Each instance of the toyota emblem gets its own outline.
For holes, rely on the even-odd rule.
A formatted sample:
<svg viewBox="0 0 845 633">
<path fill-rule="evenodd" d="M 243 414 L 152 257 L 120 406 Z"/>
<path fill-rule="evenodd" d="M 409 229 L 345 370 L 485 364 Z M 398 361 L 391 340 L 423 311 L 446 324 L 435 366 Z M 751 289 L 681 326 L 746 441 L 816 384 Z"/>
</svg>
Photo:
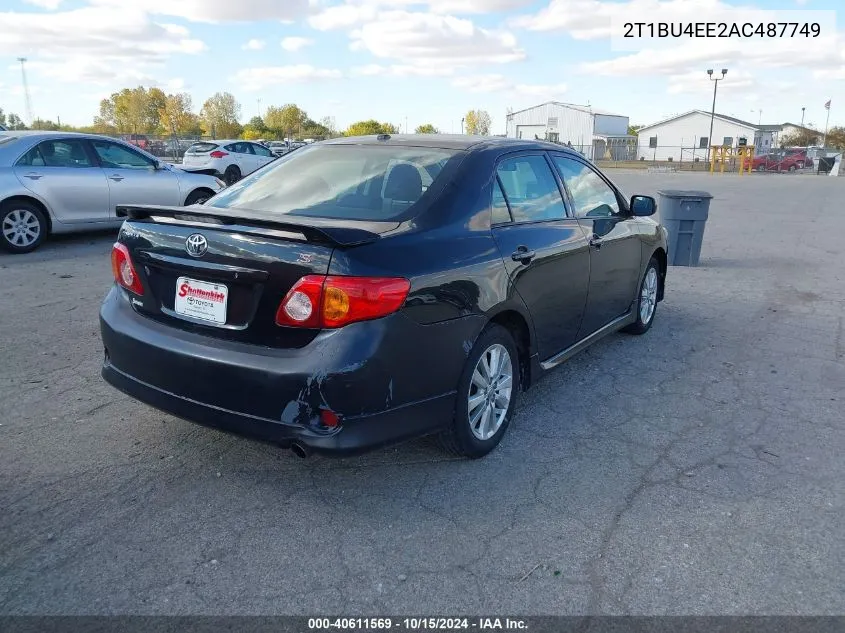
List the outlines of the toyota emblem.
<svg viewBox="0 0 845 633">
<path fill-rule="evenodd" d="M 191 234 L 186 240 L 185 247 L 186 251 L 190 256 L 197 257 L 201 257 L 207 252 L 208 246 L 207 240 L 202 234 Z"/>
</svg>

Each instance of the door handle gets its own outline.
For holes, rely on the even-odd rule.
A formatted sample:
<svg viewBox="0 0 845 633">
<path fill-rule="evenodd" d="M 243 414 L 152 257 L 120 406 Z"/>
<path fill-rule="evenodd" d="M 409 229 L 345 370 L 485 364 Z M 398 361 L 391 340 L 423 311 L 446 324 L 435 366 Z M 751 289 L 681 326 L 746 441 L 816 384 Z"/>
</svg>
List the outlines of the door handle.
<svg viewBox="0 0 845 633">
<path fill-rule="evenodd" d="M 44 175 L 35 173 L 29 173 L 31 174 L 26 174 L 25 177 L 30 179 L 33 180 L 39 180 Z"/>
<path fill-rule="evenodd" d="M 511 256 L 513 261 L 519 262 L 524 264 L 528 264 L 536 255 L 536 251 L 531 250 L 524 246 L 519 246 L 517 250 L 513 252 Z"/>
<path fill-rule="evenodd" d="M 600 249 L 601 247 L 602 241 L 600 237 L 596 235 L 594 235 L 589 239 L 589 244 L 590 246 L 595 248 L 596 249 Z"/>
<path fill-rule="evenodd" d="M 114 175 L 109 176 L 109 180 L 110 179 L 114 181 L 121 181 L 125 178 L 124 177 L 116 174 Z"/>
</svg>

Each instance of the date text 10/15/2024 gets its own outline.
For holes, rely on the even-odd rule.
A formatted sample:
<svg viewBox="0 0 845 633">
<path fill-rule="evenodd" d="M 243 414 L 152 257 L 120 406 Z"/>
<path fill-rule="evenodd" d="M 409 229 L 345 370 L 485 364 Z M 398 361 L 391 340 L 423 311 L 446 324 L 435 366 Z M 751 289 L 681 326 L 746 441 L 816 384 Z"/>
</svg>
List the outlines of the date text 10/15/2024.
<svg viewBox="0 0 845 633">
<path fill-rule="evenodd" d="M 453 618 L 435 617 L 375 618 L 308 618 L 308 630 L 339 630 L 372 631 L 399 630 L 413 631 L 434 630 L 478 630 L 482 631 L 509 630 L 527 630 L 527 623 L 522 619 L 491 617 L 468 618 L 462 617 Z"/>
</svg>

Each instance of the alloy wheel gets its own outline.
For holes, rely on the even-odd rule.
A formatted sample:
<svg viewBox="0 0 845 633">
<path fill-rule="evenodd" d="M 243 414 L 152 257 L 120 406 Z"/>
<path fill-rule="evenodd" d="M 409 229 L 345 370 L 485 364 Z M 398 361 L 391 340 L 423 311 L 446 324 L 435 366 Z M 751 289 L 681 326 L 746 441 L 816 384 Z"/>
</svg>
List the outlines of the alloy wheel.
<svg viewBox="0 0 845 633">
<path fill-rule="evenodd" d="M 25 248 L 30 246 L 37 241 L 41 233 L 41 225 L 36 215 L 27 209 L 15 209 L 10 212 L 3 218 L 2 229 L 3 237 L 13 246 Z"/>
<path fill-rule="evenodd" d="M 507 349 L 502 345 L 497 343 L 489 347 L 480 357 L 473 372 L 468 395 L 468 416 L 472 433 L 477 440 L 487 441 L 498 432 L 507 415 L 510 406 L 513 383 L 513 362 Z"/>
<path fill-rule="evenodd" d="M 653 316 L 655 310 L 657 299 L 658 277 L 656 269 L 652 266 L 647 272 L 642 287 L 640 305 L 639 309 L 640 313 L 640 321 L 644 324 L 648 324 Z"/>
</svg>

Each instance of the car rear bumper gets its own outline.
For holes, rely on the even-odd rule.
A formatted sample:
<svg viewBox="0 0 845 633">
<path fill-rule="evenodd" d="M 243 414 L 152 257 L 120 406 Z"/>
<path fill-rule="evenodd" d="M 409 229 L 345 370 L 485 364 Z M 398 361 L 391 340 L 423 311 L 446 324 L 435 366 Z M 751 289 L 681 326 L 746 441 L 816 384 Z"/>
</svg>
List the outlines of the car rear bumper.
<svg viewBox="0 0 845 633">
<path fill-rule="evenodd" d="M 274 349 L 186 332 L 137 314 L 123 291 L 114 287 L 101 307 L 100 322 L 105 354 L 102 375 L 112 386 L 146 404 L 185 419 L 257 439 L 287 445 L 295 442 L 319 453 L 353 454 L 434 432 L 448 424 L 454 413 L 455 391 L 466 354 L 460 343 L 470 323 L 453 323 L 456 345 L 443 344 L 451 338 L 444 329 L 418 325 L 401 315 L 354 325 L 321 334 L 303 349 Z M 339 428 L 329 429 L 320 424 L 320 409 L 329 409 L 342 417 Z"/>
</svg>

